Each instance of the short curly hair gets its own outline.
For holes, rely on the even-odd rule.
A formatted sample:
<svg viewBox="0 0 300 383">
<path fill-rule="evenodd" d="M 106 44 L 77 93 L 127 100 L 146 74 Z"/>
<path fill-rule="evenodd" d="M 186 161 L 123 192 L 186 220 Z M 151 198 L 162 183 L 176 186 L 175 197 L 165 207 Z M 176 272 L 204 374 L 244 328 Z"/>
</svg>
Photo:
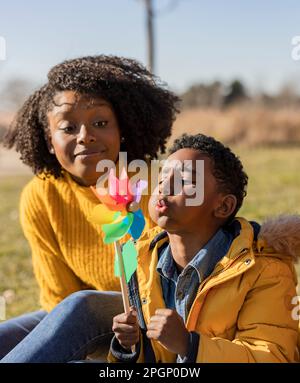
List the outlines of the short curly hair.
<svg viewBox="0 0 300 383">
<path fill-rule="evenodd" d="M 122 135 L 126 140 L 121 146 L 121 151 L 127 151 L 129 161 L 135 159 L 149 159 L 156 158 L 158 152 L 164 153 L 167 139 L 171 134 L 172 125 L 176 115 L 179 98 L 166 88 L 165 84 L 152 74 L 142 65 L 133 59 L 107 55 L 98 55 L 79 58 L 65 61 L 53 67 L 48 74 L 48 82 L 28 98 L 18 113 L 3 141 L 5 147 L 10 148 L 15 147 L 16 151 L 20 152 L 22 161 L 31 168 L 35 175 L 43 172 L 47 175 L 61 176 L 63 170 L 55 156 L 49 153 L 47 142 L 49 135 L 47 113 L 54 105 L 54 97 L 57 92 L 71 90 L 86 95 L 103 98 L 111 104 L 116 115 Z"/>
<path fill-rule="evenodd" d="M 229 148 L 224 146 L 223 144 L 212 137 L 201 134 L 191 135 L 184 134 L 176 139 L 171 148 L 170 146 L 169 153 L 171 154 L 183 148 L 188 148 L 197 150 L 208 157 L 212 162 L 213 171 L 212 172 L 217 182 L 219 191 L 223 193 L 234 194 L 237 200 L 237 204 L 234 211 L 228 219 L 228 221 L 234 218 L 240 208 L 247 193 L 248 177 L 243 168 L 243 166 L 240 160 Z"/>
</svg>

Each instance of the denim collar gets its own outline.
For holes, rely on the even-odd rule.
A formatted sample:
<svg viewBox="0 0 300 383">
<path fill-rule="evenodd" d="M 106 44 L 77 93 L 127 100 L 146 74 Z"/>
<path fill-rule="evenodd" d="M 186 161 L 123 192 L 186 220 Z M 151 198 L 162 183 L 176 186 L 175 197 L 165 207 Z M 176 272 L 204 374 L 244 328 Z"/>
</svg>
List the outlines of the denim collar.
<svg viewBox="0 0 300 383">
<path fill-rule="evenodd" d="M 220 228 L 215 234 L 197 253 L 181 273 L 183 275 L 191 270 L 191 271 L 196 270 L 200 282 L 202 281 L 210 275 L 219 261 L 225 256 L 229 248 L 233 238 L 233 235 L 228 231 Z M 168 245 L 161 253 L 156 269 L 159 274 L 164 277 L 172 280 L 176 283 L 178 278 L 178 274 L 175 262 L 173 258 L 170 245 Z"/>
</svg>

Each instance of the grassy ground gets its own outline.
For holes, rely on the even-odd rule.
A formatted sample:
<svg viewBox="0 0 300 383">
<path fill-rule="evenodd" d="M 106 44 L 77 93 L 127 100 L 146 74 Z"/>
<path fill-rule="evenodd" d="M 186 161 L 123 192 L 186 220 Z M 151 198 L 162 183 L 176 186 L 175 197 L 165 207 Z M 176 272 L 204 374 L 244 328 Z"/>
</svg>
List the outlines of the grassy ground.
<svg viewBox="0 0 300 383">
<path fill-rule="evenodd" d="M 38 289 L 32 271 L 30 252 L 27 242 L 23 236 L 19 223 L 18 210 L 18 203 L 21 190 L 31 177 L 29 176 L 6 176 L 0 178 L 0 225 L 1 229 L 0 234 L 0 294 L 7 298 L 6 315 L 9 318 L 38 308 Z"/>
<path fill-rule="evenodd" d="M 254 219 L 260 222 L 267 216 L 283 213 L 300 213 L 300 149 L 291 148 L 281 149 L 242 149 L 236 148 L 236 152 L 240 155 L 250 179 L 247 197 L 240 214 L 250 219 Z M 0 295 L 5 295 L 7 299 L 7 318 L 38 308 L 38 289 L 32 273 L 30 251 L 21 231 L 18 219 L 18 203 L 21 189 L 31 176 L 0 176 Z M 300 268 L 298 267 L 298 274 L 300 279 Z"/>
</svg>

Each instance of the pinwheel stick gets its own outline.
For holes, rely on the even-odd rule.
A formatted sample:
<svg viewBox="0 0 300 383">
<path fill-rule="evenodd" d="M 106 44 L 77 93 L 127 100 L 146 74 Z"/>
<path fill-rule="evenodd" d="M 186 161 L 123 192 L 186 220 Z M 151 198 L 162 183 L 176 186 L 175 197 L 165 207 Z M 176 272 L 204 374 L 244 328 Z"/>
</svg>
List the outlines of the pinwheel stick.
<svg viewBox="0 0 300 383">
<path fill-rule="evenodd" d="M 121 277 L 120 275 L 120 280 L 122 296 L 125 313 L 129 313 L 130 311 L 130 307 L 128 295 L 128 290 L 125 275 L 124 263 L 123 260 L 121 247 L 119 241 L 115 241 L 114 244 L 116 254 L 118 258 L 118 260 L 120 271 Z M 134 353 L 136 350 L 135 344 L 131 347 L 131 351 Z"/>
<path fill-rule="evenodd" d="M 125 313 L 129 313 L 130 311 L 130 306 L 129 302 L 127 285 L 125 275 L 124 263 L 123 260 L 121 247 L 119 241 L 115 241 L 114 244 L 116 253 L 118 258 L 118 262 L 120 270 L 120 275 L 121 273 L 120 279 L 121 289 L 123 302 Z"/>
</svg>

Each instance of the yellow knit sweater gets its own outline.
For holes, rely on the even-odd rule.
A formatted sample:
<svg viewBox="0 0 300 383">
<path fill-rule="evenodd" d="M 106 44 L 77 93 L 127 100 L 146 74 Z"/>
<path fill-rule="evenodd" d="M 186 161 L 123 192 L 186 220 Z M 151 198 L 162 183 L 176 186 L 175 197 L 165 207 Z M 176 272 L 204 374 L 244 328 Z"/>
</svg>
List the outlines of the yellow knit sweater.
<svg viewBox="0 0 300 383">
<path fill-rule="evenodd" d="M 63 177 L 57 179 L 53 177 L 44 179 L 40 176 L 34 177 L 25 187 L 21 195 L 20 208 L 20 217 L 22 228 L 31 248 L 34 272 L 40 288 L 40 301 L 43 308 L 48 311 L 55 307 L 60 301 L 73 292 L 84 289 L 111 290 L 120 290 L 120 280 L 114 276 L 114 250 L 113 245 L 104 245 L 101 227 L 90 223 L 87 219 L 92 210 L 100 202 L 88 187 L 81 186 L 74 181 L 67 172 Z M 148 215 L 148 204 L 149 196 L 142 196 L 141 207 L 146 219 L 146 230 L 154 225 Z"/>
</svg>

